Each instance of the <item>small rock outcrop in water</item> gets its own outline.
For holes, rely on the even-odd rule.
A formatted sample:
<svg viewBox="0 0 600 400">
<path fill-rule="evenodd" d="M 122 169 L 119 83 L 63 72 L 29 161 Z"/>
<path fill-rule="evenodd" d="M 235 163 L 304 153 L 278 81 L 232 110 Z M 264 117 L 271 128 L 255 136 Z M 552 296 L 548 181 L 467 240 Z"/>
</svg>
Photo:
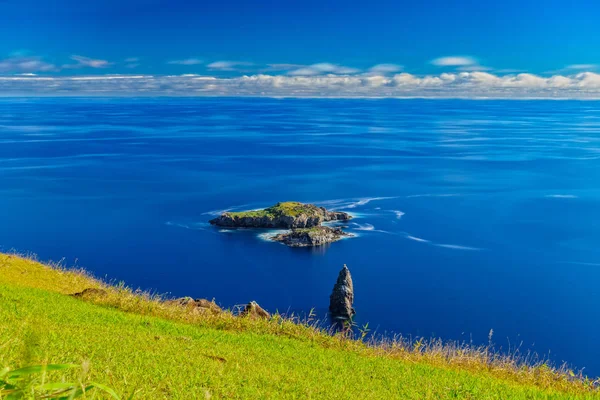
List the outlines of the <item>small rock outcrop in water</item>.
<svg viewBox="0 0 600 400">
<path fill-rule="evenodd" d="M 343 212 L 329 211 L 324 208 L 311 204 L 305 204 L 297 202 L 280 202 L 273 206 L 262 210 L 255 210 L 239 212 L 225 212 L 220 216 L 209 221 L 213 225 L 232 228 L 283 228 L 287 229 L 300 228 L 308 228 L 318 226 L 323 222 L 334 221 L 346 221 L 352 218 L 349 214 Z"/>
<path fill-rule="evenodd" d="M 291 231 L 269 238 L 293 247 L 299 247 L 318 246 L 336 241 L 345 236 L 352 236 L 338 228 L 321 226 L 322 222 L 339 221 L 348 221 L 353 217 L 346 212 L 330 211 L 312 204 L 305 204 L 297 202 L 281 202 L 267 209 L 238 212 L 225 212 L 220 216 L 209 221 L 213 225 L 231 228 L 265 228 L 269 229 L 278 228 L 292 229 Z"/>
<path fill-rule="evenodd" d="M 298 247 L 319 246 L 328 243 L 334 242 L 341 239 L 346 236 L 352 236 L 338 227 L 335 228 L 323 226 L 315 226 L 317 227 L 294 229 L 289 232 L 276 235 L 270 239 L 280 242 L 292 247 Z"/>
<path fill-rule="evenodd" d="M 353 284 L 350 272 L 345 264 L 338 276 L 337 280 L 330 297 L 330 304 L 329 309 L 332 321 L 345 321 L 349 320 L 354 316 L 355 312 L 352 306 L 354 298 Z"/>
<path fill-rule="evenodd" d="M 261 307 L 254 301 L 252 301 L 246 305 L 244 309 L 241 313 L 240 315 L 243 316 L 248 316 L 252 318 L 259 318 L 268 319 L 271 317 L 270 313 L 269 313 Z"/>
<path fill-rule="evenodd" d="M 182 306 L 194 312 L 201 312 L 199 313 L 209 312 L 215 314 L 222 312 L 222 310 L 214 301 L 210 301 L 205 299 L 194 299 L 190 297 L 185 297 L 172 300 L 166 300 L 165 304 Z"/>
</svg>

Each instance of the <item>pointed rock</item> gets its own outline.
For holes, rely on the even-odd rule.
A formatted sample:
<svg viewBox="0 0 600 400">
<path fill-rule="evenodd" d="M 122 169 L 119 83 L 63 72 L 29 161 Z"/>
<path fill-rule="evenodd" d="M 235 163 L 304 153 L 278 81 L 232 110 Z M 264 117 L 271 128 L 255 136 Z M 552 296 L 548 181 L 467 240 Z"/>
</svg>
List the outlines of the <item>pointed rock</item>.
<svg viewBox="0 0 600 400">
<path fill-rule="evenodd" d="M 355 312 L 352 306 L 354 298 L 353 284 L 350 272 L 345 264 L 338 276 L 336 284 L 334 285 L 332 293 L 330 297 L 330 304 L 329 309 L 332 320 L 336 321 L 343 320 L 349 320 L 354 316 Z"/>
<path fill-rule="evenodd" d="M 261 307 L 254 301 L 252 301 L 246 305 L 244 309 L 241 313 L 240 315 L 243 316 L 248 316 L 252 318 L 259 318 L 270 319 L 271 315 L 265 310 Z"/>
</svg>

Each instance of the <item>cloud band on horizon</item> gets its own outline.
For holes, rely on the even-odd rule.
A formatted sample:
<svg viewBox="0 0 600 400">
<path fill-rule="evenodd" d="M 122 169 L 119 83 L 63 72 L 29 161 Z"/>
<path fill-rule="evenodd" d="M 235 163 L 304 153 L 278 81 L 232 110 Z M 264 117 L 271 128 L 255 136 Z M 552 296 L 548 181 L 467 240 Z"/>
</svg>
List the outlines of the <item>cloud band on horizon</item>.
<svg viewBox="0 0 600 400">
<path fill-rule="evenodd" d="M 259 74 L 234 77 L 224 77 L 189 75 L 170 75 L 166 76 L 142 75 L 51 76 L 0 76 L 0 96 L 89 96 L 100 95 L 123 96 L 254 96 L 279 97 L 360 97 L 368 98 L 387 97 L 466 98 L 504 98 L 508 99 L 539 98 L 555 99 L 560 98 L 585 99 L 600 99 L 600 75 L 592 72 L 582 72 L 571 75 L 556 75 L 548 77 L 525 73 L 514 75 L 496 75 L 485 72 L 459 72 L 419 76 L 406 73 L 391 75 L 364 74 L 358 75 L 335 75 L 299 76 Z"/>
</svg>

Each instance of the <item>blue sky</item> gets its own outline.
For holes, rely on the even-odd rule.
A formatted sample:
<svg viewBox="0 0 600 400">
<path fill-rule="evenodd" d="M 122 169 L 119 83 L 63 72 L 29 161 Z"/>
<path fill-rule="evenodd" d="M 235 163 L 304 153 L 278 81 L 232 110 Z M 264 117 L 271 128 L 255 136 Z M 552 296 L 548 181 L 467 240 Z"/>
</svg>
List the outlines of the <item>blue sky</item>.
<svg viewBox="0 0 600 400">
<path fill-rule="evenodd" d="M 600 61 L 600 24 L 600 1 L 584 0 L 573 3 L 555 0 L 538 1 L 436 0 L 408 1 L 334 1 L 330 0 L 262 1 L 100 0 L 96 1 L 68 0 L 43 1 L 35 0 L 0 0 L 0 74 L 11 75 L 27 73 L 42 76 L 74 76 L 106 74 L 149 74 L 154 76 L 195 74 L 226 78 L 263 74 L 287 76 L 308 76 L 374 74 L 389 75 L 403 73 L 419 76 L 478 71 L 500 76 L 530 72 L 539 76 L 568 75 L 584 72 L 597 72 Z"/>
</svg>

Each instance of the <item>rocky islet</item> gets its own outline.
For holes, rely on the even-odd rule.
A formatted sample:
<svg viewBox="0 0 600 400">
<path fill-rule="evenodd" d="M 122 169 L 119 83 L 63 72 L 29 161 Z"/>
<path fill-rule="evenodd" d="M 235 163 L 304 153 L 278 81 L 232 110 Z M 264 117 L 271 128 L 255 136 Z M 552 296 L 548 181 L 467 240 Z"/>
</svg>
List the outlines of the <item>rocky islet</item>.
<svg viewBox="0 0 600 400">
<path fill-rule="evenodd" d="M 323 222 L 347 221 L 353 218 L 350 214 L 338 211 L 331 211 L 313 204 L 306 204 L 298 202 L 280 202 L 271 207 L 260 210 L 254 210 L 238 212 L 225 212 L 218 217 L 209 221 L 211 225 L 230 228 L 290 229 L 289 232 L 274 235 L 270 239 L 287 245 L 291 247 L 307 247 L 318 246 L 337 241 L 352 234 L 344 232 L 340 227 L 321 226 Z"/>
</svg>

